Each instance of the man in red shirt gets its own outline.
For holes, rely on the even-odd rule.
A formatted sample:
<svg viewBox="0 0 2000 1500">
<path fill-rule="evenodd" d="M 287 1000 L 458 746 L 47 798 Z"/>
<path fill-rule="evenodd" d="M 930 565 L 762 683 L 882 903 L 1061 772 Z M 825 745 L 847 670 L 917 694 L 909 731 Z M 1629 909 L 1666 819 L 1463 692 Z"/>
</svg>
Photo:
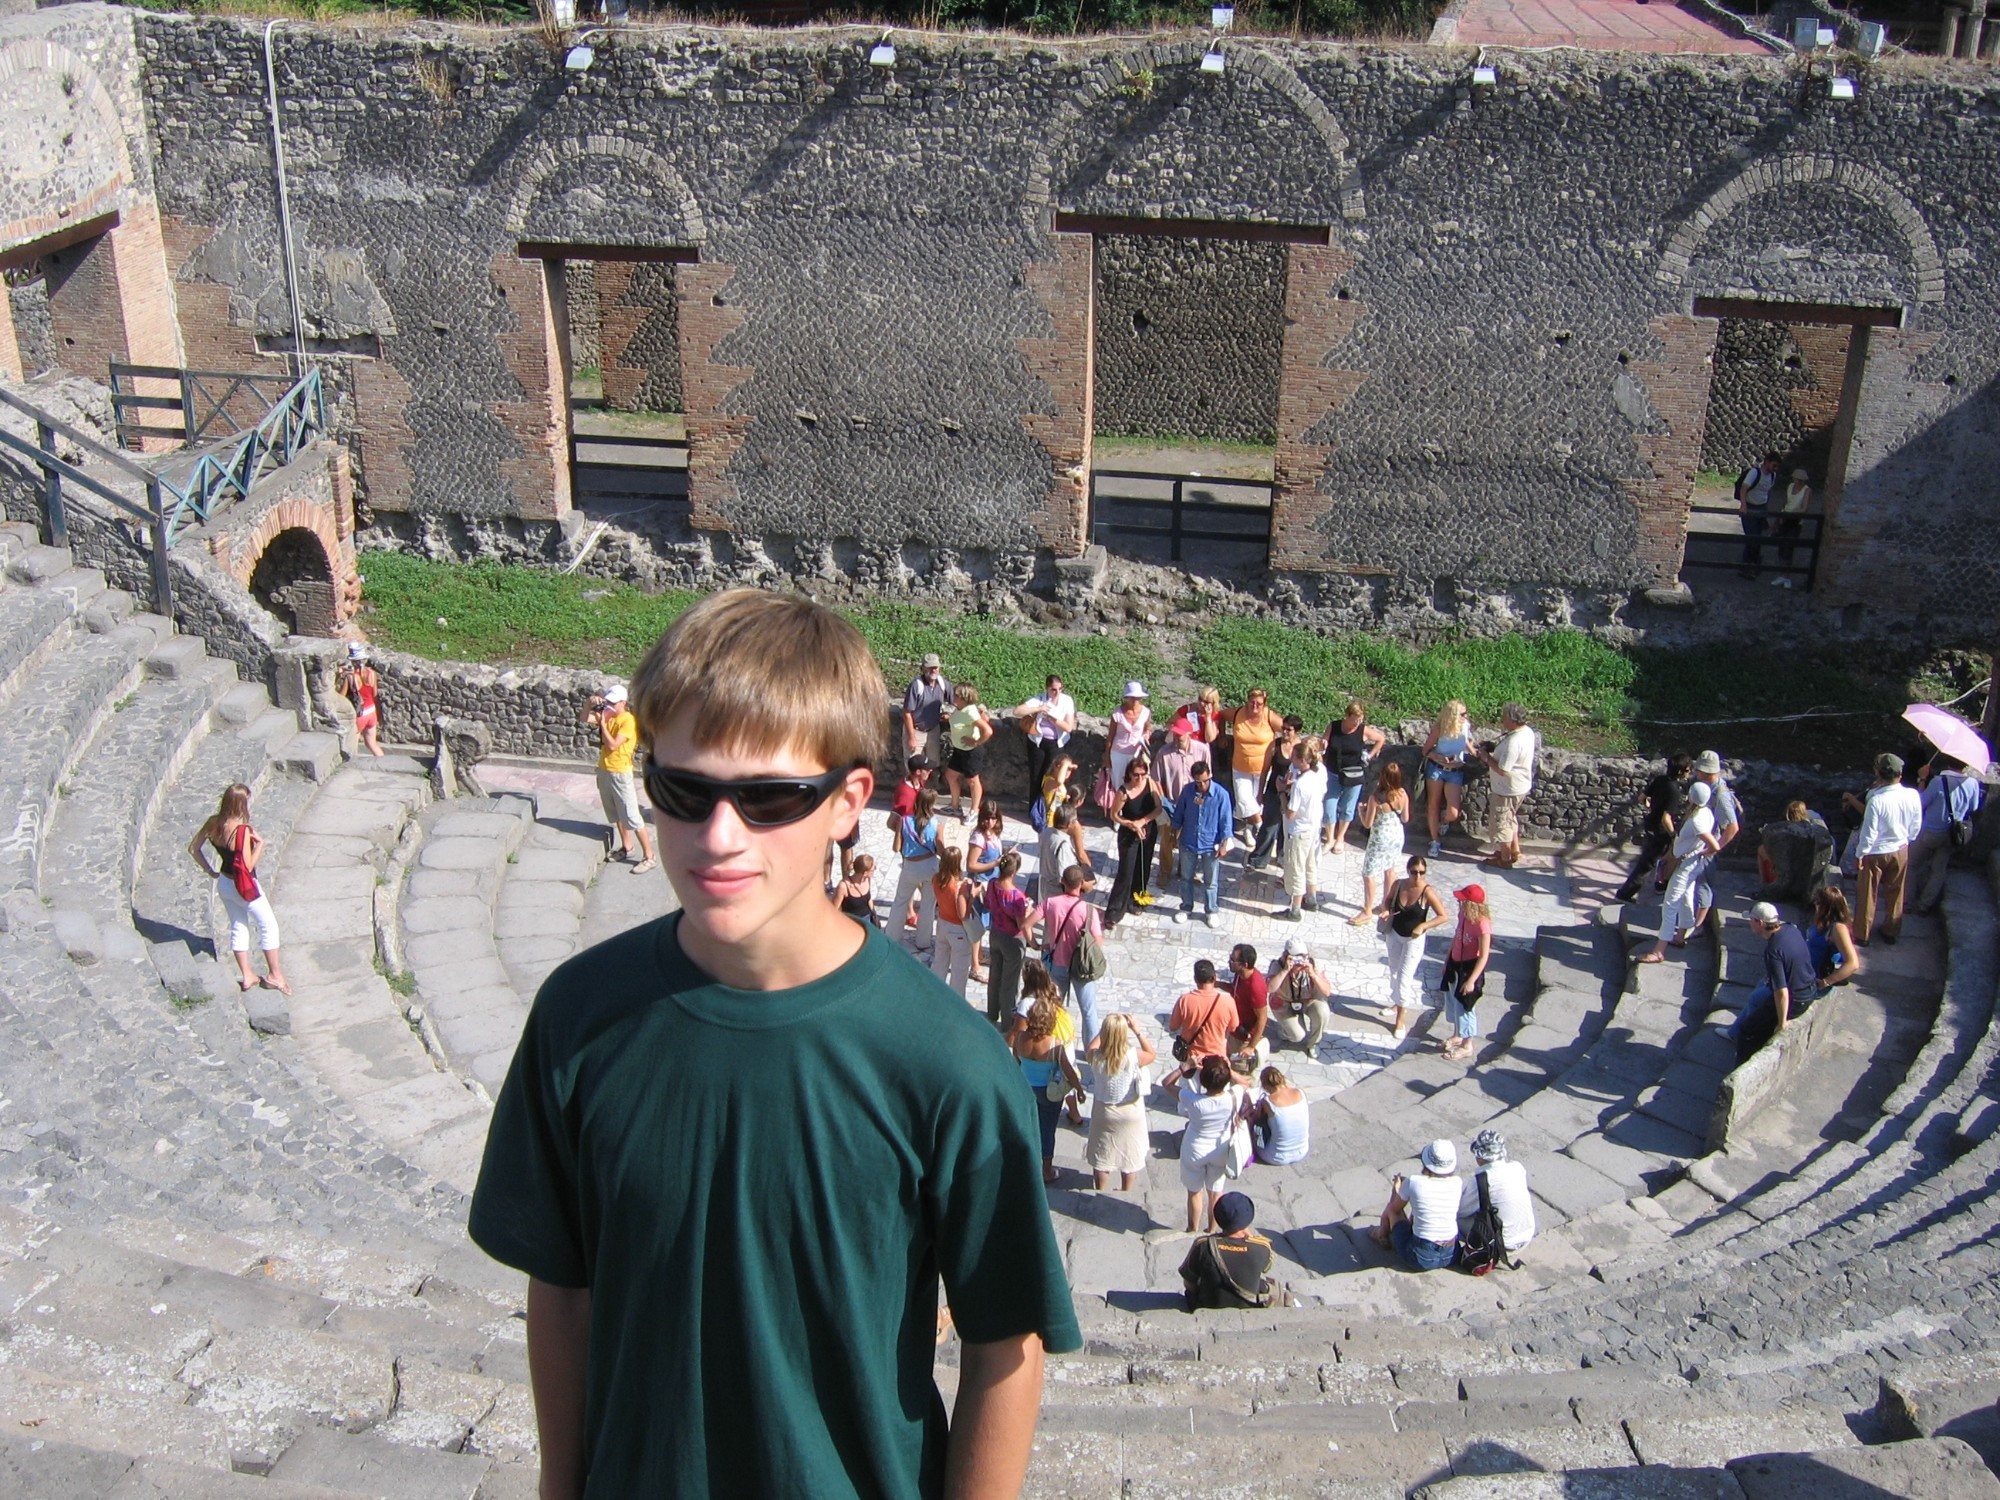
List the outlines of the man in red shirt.
<svg viewBox="0 0 2000 1500">
<path fill-rule="evenodd" d="M 1178 1073 L 1163 1081 L 1170 1087 L 1183 1076 L 1193 1076 L 1207 1056 L 1226 1056 L 1230 1035 L 1238 1024 L 1237 1008 L 1230 992 L 1219 987 L 1215 967 L 1209 959 L 1196 960 L 1193 970 L 1196 988 L 1183 994 L 1177 1001 L 1169 1019 L 1169 1031 L 1187 1043 L 1187 1056 Z"/>
<path fill-rule="evenodd" d="M 1238 1019 L 1230 1037 L 1233 1059 L 1239 1070 L 1255 1076 L 1269 1060 L 1270 1042 L 1266 1034 L 1268 1018 L 1268 983 L 1258 966 L 1256 949 L 1248 943 L 1233 946 L 1228 959 L 1232 980 L 1231 988 Z"/>
</svg>

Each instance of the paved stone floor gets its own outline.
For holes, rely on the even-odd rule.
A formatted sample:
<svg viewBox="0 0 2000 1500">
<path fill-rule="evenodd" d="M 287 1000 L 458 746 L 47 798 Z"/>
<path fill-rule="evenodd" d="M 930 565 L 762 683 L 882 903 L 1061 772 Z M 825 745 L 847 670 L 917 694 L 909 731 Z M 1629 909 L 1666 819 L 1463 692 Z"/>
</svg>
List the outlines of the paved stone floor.
<svg viewBox="0 0 2000 1500">
<path fill-rule="evenodd" d="M 1358 844 L 1343 855 L 1322 855 L 1318 874 L 1327 908 L 1294 925 L 1271 915 L 1284 903 L 1275 872 L 1246 873 L 1237 854 L 1224 868 L 1222 906 L 1216 926 L 1172 923 L 1179 896 L 1161 890 L 1152 909 L 1121 924 L 1106 943 L 1110 972 L 1100 986 L 1104 1007 L 1140 1016 L 1163 1060 L 1169 1052 L 1165 1021 L 1177 996 L 1192 986 L 1192 964 L 1207 956 L 1223 971 L 1231 945 L 1251 942 L 1265 966 L 1291 936 L 1303 936 L 1334 985 L 1333 1024 L 1315 1057 L 1282 1047 L 1271 1058 L 1309 1097 L 1317 1140 L 1306 1162 L 1290 1167 L 1255 1166 L 1239 1186 L 1259 1202 L 1261 1227 L 1274 1236 L 1293 1279 L 1310 1280 L 1355 1270 L 1375 1262 L 1359 1233 L 1378 1211 L 1388 1183 L 1340 1182 L 1352 1203 L 1328 1186 L 1340 1163 L 1333 1096 L 1392 1062 L 1400 1050 L 1437 1049 L 1437 997 L 1399 1047 L 1383 1012 L 1389 991 L 1383 944 L 1374 927 L 1348 924 L 1359 905 L 1362 860 Z M 1059 1130 L 1056 1158 L 1062 1177 L 1050 1195 L 1077 1292 L 1150 1296 L 1178 1288 L 1177 1268 L 1184 1248 L 1185 1197 L 1177 1175 L 1181 1121 L 1165 1091 L 1155 1090 L 1148 1115 L 1155 1156 L 1132 1195 L 1093 1192 L 1083 1163 L 1084 1129 L 1066 1125 Z M 1432 861 L 1432 882 L 1445 894 L 1474 880 L 1484 885 L 1494 911 L 1496 964 L 1529 963 L 1537 925 L 1582 920 L 1570 912 L 1571 880 L 1545 855 L 1505 873 L 1477 868 L 1475 852 L 1463 846 Z M 673 895 L 663 878 L 607 864 L 586 893 L 582 937 L 589 944 L 672 909 Z M 489 790 L 522 790 L 590 807 L 596 799 L 589 773 L 501 766 L 481 770 Z M 882 817 L 863 818 L 861 849 L 876 858 L 878 909 L 893 895 L 897 864 Z M 1116 868 L 1112 832 L 1093 820 L 1085 837 L 1105 893 Z M 1024 855 L 1023 881 L 1036 876 L 1036 838 L 1025 821 L 1009 817 L 1007 838 Z M 1408 1135 L 1413 1153 L 1431 1134 L 1452 1133 L 1412 1112 L 1381 1124 Z M 1421 977 L 1428 988 L 1436 984 L 1448 938 L 1434 933 Z M 962 845 L 970 825 L 946 813 L 940 819 L 945 842 Z M 968 1002 L 984 1009 L 983 986 L 973 985 Z M 1489 995 L 1487 1025 L 1498 1013 Z"/>
<path fill-rule="evenodd" d="M 1681 53 L 1768 55 L 1765 46 L 1730 33 L 1694 11 L 1660 0 L 1490 0 L 1469 0 L 1458 20 L 1453 40 L 1458 43 L 1512 46 L 1566 46 L 1597 50 Z"/>
</svg>

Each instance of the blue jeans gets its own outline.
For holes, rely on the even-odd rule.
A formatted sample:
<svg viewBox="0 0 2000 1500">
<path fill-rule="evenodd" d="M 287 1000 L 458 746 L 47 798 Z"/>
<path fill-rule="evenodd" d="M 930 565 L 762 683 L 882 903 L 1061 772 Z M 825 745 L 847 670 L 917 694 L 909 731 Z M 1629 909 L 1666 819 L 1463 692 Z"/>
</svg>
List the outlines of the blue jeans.
<svg viewBox="0 0 2000 1500">
<path fill-rule="evenodd" d="M 1044 1090 L 1037 1088 L 1035 1092 L 1035 1105 L 1039 1130 L 1042 1159 L 1045 1164 L 1052 1163 L 1056 1141 L 1057 1129 L 1063 1106 L 1061 1101 L 1049 1101 Z"/>
<path fill-rule="evenodd" d="M 1393 1249 L 1415 1270 L 1426 1271 L 1448 1267 L 1454 1262 L 1457 1252 L 1456 1242 L 1442 1247 L 1415 1238 L 1410 1221 L 1406 1218 L 1398 1221 L 1392 1228 L 1391 1239 Z"/>
<path fill-rule="evenodd" d="M 1336 785 L 1323 799 L 1323 825 L 1329 827 L 1344 823 L 1350 823 L 1356 818 L 1363 788 L 1361 782 L 1351 785 Z"/>
<path fill-rule="evenodd" d="M 1096 1037 L 1102 1023 L 1097 992 L 1098 981 L 1085 982 L 1072 979 L 1068 965 L 1050 964 L 1050 977 L 1065 1002 L 1074 996 L 1082 1016 L 1081 1028 L 1077 1043 L 1078 1052 L 1085 1050 Z"/>
<path fill-rule="evenodd" d="M 1197 876 L 1205 882 L 1205 912 L 1213 916 L 1219 909 L 1219 888 L 1220 862 L 1218 853 L 1213 849 L 1201 854 L 1184 847 L 1179 851 L 1180 871 L 1182 887 L 1183 909 L 1192 913 L 1195 903 L 1195 884 Z"/>
</svg>

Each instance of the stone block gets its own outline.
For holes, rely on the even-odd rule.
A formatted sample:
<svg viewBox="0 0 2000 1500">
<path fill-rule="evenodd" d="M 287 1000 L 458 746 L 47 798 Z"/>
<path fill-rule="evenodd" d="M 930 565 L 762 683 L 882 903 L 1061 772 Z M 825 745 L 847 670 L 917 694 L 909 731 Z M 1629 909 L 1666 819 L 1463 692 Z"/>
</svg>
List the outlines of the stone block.
<svg viewBox="0 0 2000 1500">
<path fill-rule="evenodd" d="M 182 679 L 194 676 L 208 660 L 202 640 L 194 637 L 175 635 L 160 642 L 145 658 L 144 671 L 147 678 Z"/>
<path fill-rule="evenodd" d="M 105 955 L 104 935 L 94 917 L 87 912 L 71 909 L 57 909 L 49 915 L 56 938 L 72 961 L 81 966 L 90 966 L 101 962 Z"/>
<path fill-rule="evenodd" d="M 281 1328 L 235 1329 L 220 1336 L 189 1361 L 178 1377 L 191 1393 L 195 1405 L 214 1411 L 267 1417 L 290 1411 L 307 1412 L 321 1420 L 356 1432 L 385 1420 L 395 1404 L 394 1364 L 388 1348 L 313 1332 Z"/>
<path fill-rule="evenodd" d="M 485 871 L 498 869 L 506 860 L 506 846 L 497 838 L 446 837 L 426 840 L 418 856 L 419 867 L 424 869 Z"/>
<path fill-rule="evenodd" d="M 1735 1412 L 1720 1408 L 1713 1412 L 1649 1412 L 1644 1403 L 1636 1401 L 1626 1408 L 1627 1429 L 1640 1460 L 1645 1465 L 1697 1466 L 1735 1455 L 1809 1452 L 1853 1445 L 1855 1440 L 1836 1410 L 1804 1407 Z"/>
<path fill-rule="evenodd" d="M 270 1479 L 353 1493 L 392 1496 L 399 1500 L 474 1500 L 491 1461 L 483 1457 L 406 1446 L 368 1435 L 341 1434 L 320 1427 L 305 1430 L 272 1467 Z"/>
<path fill-rule="evenodd" d="M 1722 1469 L 1613 1467 L 1549 1473 L 1519 1473 L 1457 1477 L 1414 1490 L 1412 1500 L 1743 1500 L 1743 1492 L 1728 1471 Z"/>
<path fill-rule="evenodd" d="M 291 1035 L 292 1025 L 289 999 L 281 991 L 258 986 L 241 993 L 241 1002 L 247 1022 L 254 1031 L 264 1035 Z"/>
<path fill-rule="evenodd" d="M 400 916 L 403 929 L 410 937 L 453 931 L 480 932 L 490 928 L 493 913 L 487 903 L 476 896 L 418 897 L 405 903 Z"/>
<path fill-rule="evenodd" d="M 1727 1465 L 1748 1500 L 1875 1500 L 1886 1495 L 1908 1500 L 2000 1500 L 2000 1483 L 1970 1446 L 1953 1438 L 1930 1438 L 1866 1447 L 1845 1447 L 1823 1452 L 1788 1452 L 1736 1458 Z"/>
</svg>

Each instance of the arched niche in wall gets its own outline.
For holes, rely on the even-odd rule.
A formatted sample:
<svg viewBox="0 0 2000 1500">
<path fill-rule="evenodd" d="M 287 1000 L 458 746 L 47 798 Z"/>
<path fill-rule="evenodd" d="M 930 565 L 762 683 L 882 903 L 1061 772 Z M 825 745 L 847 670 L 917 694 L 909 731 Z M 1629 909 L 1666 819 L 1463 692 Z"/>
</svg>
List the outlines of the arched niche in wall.
<svg viewBox="0 0 2000 1500">
<path fill-rule="evenodd" d="M 508 229 L 520 241 L 662 249 L 698 247 L 707 239 L 704 215 L 684 179 L 664 158 L 644 147 L 614 137 L 594 136 L 539 147 L 530 153 L 509 198 Z"/>
<path fill-rule="evenodd" d="M 0 173 L 0 249 L 31 240 L 106 209 L 132 175 L 123 124 L 116 105 L 88 63 L 60 43 L 40 38 L 23 38 L 0 46 L 0 98 L 5 98 L 7 161 Z"/>
<path fill-rule="evenodd" d="M 1668 235 L 1657 277 L 1692 297 L 1723 297 L 1836 306 L 1913 308 L 1945 299 L 1944 258 L 1920 212 L 1896 186 L 1868 167 L 1829 156 L 1800 154 L 1752 162 L 1708 196 Z"/>
<path fill-rule="evenodd" d="M 1223 42 L 1224 70 L 1218 75 L 1201 70 L 1208 43 L 1191 39 L 1118 53 L 1099 62 L 1061 110 L 1031 170 L 1028 197 L 1034 209 L 1106 217 L 1120 216 L 1302 225 L 1362 218 L 1365 204 L 1345 133 L 1325 103 L 1278 57 L 1245 44 Z"/>
</svg>

